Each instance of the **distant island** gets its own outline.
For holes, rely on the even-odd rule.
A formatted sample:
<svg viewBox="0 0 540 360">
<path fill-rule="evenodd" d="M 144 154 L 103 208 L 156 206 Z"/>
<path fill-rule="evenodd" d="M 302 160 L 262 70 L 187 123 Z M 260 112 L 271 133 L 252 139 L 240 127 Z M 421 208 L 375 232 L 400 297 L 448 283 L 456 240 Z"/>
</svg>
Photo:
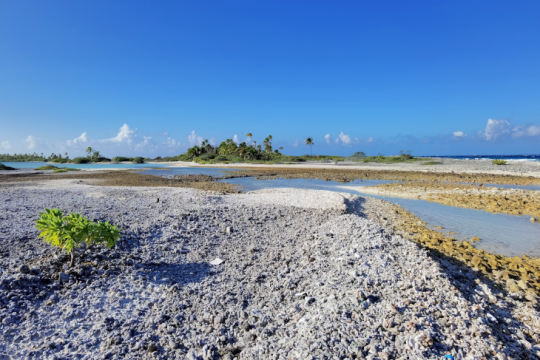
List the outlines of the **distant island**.
<svg viewBox="0 0 540 360">
<path fill-rule="evenodd" d="M 312 161 L 334 162 L 347 161 L 389 163 L 412 162 L 427 159 L 413 157 L 410 151 L 401 151 L 399 155 L 391 156 L 384 156 L 380 154 L 373 156 L 367 156 L 363 151 L 356 152 L 350 156 L 318 155 L 313 155 L 312 150 L 314 143 L 313 139 L 308 137 L 305 141 L 305 145 L 310 147 L 310 154 L 299 156 L 286 155 L 281 152 L 284 148 L 274 149 L 272 145 L 273 139 L 272 135 L 267 136 L 261 145 L 251 139 L 253 134 L 249 133 L 247 142 L 238 143 L 231 139 L 224 140 L 219 146 L 215 146 L 205 139 L 200 145 L 196 145 L 188 149 L 185 153 L 174 156 L 164 157 L 158 156 L 154 158 L 142 157 L 129 157 L 119 156 L 108 158 L 101 155 L 99 151 L 90 147 L 86 149 L 87 156 L 70 159 L 68 153 L 60 154 L 52 154 L 47 157 L 42 154 L 0 154 L 0 162 L 47 162 L 63 164 L 84 164 L 108 162 L 114 163 L 129 162 L 141 164 L 147 162 L 172 162 L 176 161 L 193 162 L 204 164 L 252 163 L 257 164 L 282 164 Z"/>
</svg>

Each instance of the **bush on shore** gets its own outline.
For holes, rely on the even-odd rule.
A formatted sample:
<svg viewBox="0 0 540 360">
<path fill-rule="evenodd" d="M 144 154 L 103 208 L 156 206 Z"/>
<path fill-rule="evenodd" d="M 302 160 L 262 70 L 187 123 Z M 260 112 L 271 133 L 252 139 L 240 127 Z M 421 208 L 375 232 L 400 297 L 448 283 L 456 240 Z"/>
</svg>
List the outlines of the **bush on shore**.
<svg viewBox="0 0 540 360">
<path fill-rule="evenodd" d="M 78 164 L 84 164 L 91 163 L 91 160 L 89 158 L 85 157 L 78 157 L 73 159 L 73 163 Z"/>
<path fill-rule="evenodd" d="M 117 156 L 112 159 L 113 162 L 122 162 L 133 161 L 133 158 L 120 156 Z"/>
<path fill-rule="evenodd" d="M 496 165 L 506 165 L 508 161 L 500 159 L 495 159 L 491 161 L 493 162 L 492 163 Z"/>
</svg>

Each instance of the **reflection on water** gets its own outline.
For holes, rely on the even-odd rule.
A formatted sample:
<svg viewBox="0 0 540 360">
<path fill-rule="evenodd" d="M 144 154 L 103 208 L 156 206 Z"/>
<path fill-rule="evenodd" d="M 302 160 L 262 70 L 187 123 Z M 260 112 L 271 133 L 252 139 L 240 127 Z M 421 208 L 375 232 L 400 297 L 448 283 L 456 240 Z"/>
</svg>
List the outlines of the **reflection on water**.
<svg viewBox="0 0 540 360">
<path fill-rule="evenodd" d="M 532 190 L 539 191 L 540 189 L 540 185 L 515 185 L 497 184 L 484 184 L 484 187 L 492 187 L 510 189 L 515 189 Z"/>
<path fill-rule="evenodd" d="M 442 226 L 444 230 L 456 233 L 452 236 L 458 239 L 469 239 L 474 236 L 481 238 L 481 242 L 475 242 L 475 246 L 490 252 L 508 256 L 520 256 L 524 254 L 532 256 L 540 256 L 540 225 L 529 222 L 529 217 L 490 213 L 483 211 L 454 207 L 430 202 L 423 200 L 405 199 L 385 196 L 369 195 L 371 197 L 386 200 L 399 205 L 420 218 L 432 227 Z M 351 189 L 338 188 L 344 184 L 333 181 L 327 181 L 312 179 L 282 179 L 256 180 L 252 178 L 238 178 L 234 179 L 219 180 L 228 183 L 240 185 L 243 189 L 247 191 L 271 188 L 291 188 L 321 190 L 344 192 L 366 196 Z M 394 181 L 372 180 L 361 181 L 357 180 L 346 185 L 367 186 L 389 183 Z"/>
<path fill-rule="evenodd" d="M 169 168 L 165 170 L 155 169 L 150 169 L 139 173 L 145 174 L 161 176 L 167 177 L 169 178 L 175 175 L 207 175 L 216 177 L 220 177 L 224 175 L 226 171 L 239 171 L 243 169 L 219 168 L 190 167 L 176 167 L 174 168 Z"/>
</svg>

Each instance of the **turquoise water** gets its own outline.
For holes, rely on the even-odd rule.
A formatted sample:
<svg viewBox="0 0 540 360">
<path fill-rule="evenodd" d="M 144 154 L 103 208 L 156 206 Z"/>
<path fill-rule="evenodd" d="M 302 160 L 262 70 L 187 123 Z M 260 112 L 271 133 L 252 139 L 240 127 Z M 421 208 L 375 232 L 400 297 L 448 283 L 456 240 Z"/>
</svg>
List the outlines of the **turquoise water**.
<svg viewBox="0 0 540 360">
<path fill-rule="evenodd" d="M 529 221 L 530 216 L 518 216 L 502 214 L 495 214 L 483 211 L 455 207 L 429 202 L 429 201 L 363 194 L 351 189 L 340 188 L 344 185 L 367 186 L 393 182 L 377 180 L 356 181 L 344 184 L 333 181 L 327 181 L 312 179 L 284 179 L 256 180 L 252 178 L 236 178 L 219 181 L 240 185 L 243 190 L 249 191 L 272 188 L 289 188 L 323 190 L 348 193 L 382 199 L 401 206 L 427 223 L 430 227 L 442 226 L 445 232 L 451 231 L 456 239 L 470 240 L 473 236 L 478 237 L 482 240 L 474 243 L 475 247 L 506 256 L 520 256 L 524 254 L 531 256 L 540 256 L 540 224 L 536 224 Z"/>
<path fill-rule="evenodd" d="M 228 171 L 239 171 L 244 169 L 219 168 L 193 167 L 176 167 L 174 168 L 169 168 L 166 170 L 156 170 L 154 169 L 141 171 L 140 173 L 160 176 L 171 177 L 175 175 L 208 175 L 216 177 L 220 177 L 224 175 Z"/>
<path fill-rule="evenodd" d="M 141 164 L 117 164 L 113 163 L 93 164 L 62 164 L 42 162 L 2 162 L 2 164 L 15 168 L 24 169 L 32 169 L 37 168 L 42 166 L 51 165 L 59 167 L 64 167 L 82 169 L 100 169 L 123 168 L 129 168 L 127 169 L 136 168 L 163 167 L 169 167 L 172 165 L 169 163 L 163 163 Z"/>
</svg>

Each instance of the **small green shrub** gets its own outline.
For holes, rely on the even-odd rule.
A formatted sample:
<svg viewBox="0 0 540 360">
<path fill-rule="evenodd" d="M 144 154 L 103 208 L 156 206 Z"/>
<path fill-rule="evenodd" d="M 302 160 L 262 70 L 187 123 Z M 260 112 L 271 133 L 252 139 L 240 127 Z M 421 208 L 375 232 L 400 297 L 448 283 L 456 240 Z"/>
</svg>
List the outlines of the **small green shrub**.
<svg viewBox="0 0 540 360">
<path fill-rule="evenodd" d="M 38 168 L 33 169 L 35 170 L 54 170 L 58 169 L 58 167 L 51 165 L 44 165 L 46 166 L 42 166 Z"/>
<path fill-rule="evenodd" d="M 53 170 L 54 173 L 62 173 L 70 171 L 80 171 L 80 169 L 72 168 L 58 168 Z"/>
<path fill-rule="evenodd" d="M 133 161 L 134 159 L 132 158 L 120 156 L 117 156 L 112 159 L 113 162 L 118 162 Z"/>
<path fill-rule="evenodd" d="M 493 162 L 492 163 L 496 165 L 506 165 L 508 161 L 500 159 L 495 159 L 491 161 Z"/>
<path fill-rule="evenodd" d="M 145 162 L 143 157 L 136 157 L 133 159 L 133 163 L 141 164 Z"/>
<path fill-rule="evenodd" d="M 37 229 L 41 231 L 40 236 L 49 244 L 65 251 L 71 255 L 70 266 L 73 266 L 75 258 L 75 249 L 79 247 L 84 243 L 91 248 L 96 244 L 101 245 L 105 245 L 109 248 L 115 246 L 120 237 L 120 229 L 106 222 L 101 222 L 95 223 L 89 220 L 78 213 L 71 213 L 64 217 L 62 211 L 57 209 L 46 209 L 40 214 L 40 218 L 36 222 Z"/>
<path fill-rule="evenodd" d="M 422 163 L 419 165 L 437 165 L 441 164 L 441 162 L 433 161 L 429 161 L 427 162 Z"/>
<path fill-rule="evenodd" d="M 68 163 L 69 161 L 69 159 L 65 158 L 55 158 L 57 159 L 53 159 L 52 162 L 57 163 Z"/>
<path fill-rule="evenodd" d="M 73 159 L 73 163 L 78 164 L 82 164 L 91 163 L 91 160 L 87 158 L 83 157 L 78 157 Z"/>
</svg>

